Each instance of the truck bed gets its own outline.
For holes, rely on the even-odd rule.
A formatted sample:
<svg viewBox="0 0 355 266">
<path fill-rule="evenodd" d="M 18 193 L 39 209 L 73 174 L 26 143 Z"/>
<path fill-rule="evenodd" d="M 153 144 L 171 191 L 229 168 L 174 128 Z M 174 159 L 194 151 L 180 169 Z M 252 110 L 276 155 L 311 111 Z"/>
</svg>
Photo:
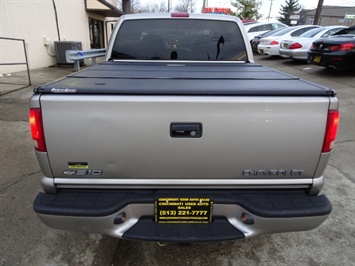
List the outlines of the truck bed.
<svg viewBox="0 0 355 266">
<path fill-rule="evenodd" d="M 107 62 L 38 88 L 40 98 L 48 157 L 55 183 L 59 186 L 74 187 L 80 184 L 98 187 L 108 187 L 114 185 L 118 187 L 192 187 L 203 184 L 214 187 L 242 186 L 291 186 L 306 187 L 312 184 L 320 157 L 330 101 L 329 97 L 334 95 L 334 91 L 255 64 L 203 64 L 189 64 L 149 63 Z"/>
<path fill-rule="evenodd" d="M 233 63 L 188 63 L 136 62 L 105 62 L 37 88 L 35 92 L 46 93 L 104 94 L 135 95 L 206 95 L 265 96 L 334 96 L 335 92 L 327 88 L 301 80 L 295 77 L 252 63 L 243 64 Z"/>
</svg>

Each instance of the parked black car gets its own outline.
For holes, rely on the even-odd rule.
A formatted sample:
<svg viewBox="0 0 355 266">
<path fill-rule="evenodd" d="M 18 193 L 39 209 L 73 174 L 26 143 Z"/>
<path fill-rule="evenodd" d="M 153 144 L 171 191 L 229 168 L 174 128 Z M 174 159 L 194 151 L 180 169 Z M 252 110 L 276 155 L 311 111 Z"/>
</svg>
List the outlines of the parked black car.
<svg viewBox="0 0 355 266">
<path fill-rule="evenodd" d="M 253 52 L 257 52 L 257 46 L 260 42 L 260 39 L 264 37 L 272 36 L 275 33 L 285 28 L 283 26 L 282 28 L 278 28 L 270 31 L 268 31 L 257 36 L 256 36 L 250 41 L 252 49 Z"/>
<path fill-rule="evenodd" d="M 308 62 L 312 64 L 323 66 L 329 68 L 351 69 L 355 69 L 355 26 L 351 26 L 351 27 L 341 30 L 330 37 L 326 38 L 321 38 L 313 42 L 312 46 L 308 52 Z"/>
</svg>

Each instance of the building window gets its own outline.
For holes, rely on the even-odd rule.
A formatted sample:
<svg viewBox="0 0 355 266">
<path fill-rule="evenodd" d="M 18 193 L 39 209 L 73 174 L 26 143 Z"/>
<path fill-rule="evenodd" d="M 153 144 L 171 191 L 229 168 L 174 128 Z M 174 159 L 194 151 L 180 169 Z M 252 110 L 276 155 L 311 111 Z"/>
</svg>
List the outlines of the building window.
<svg viewBox="0 0 355 266">
<path fill-rule="evenodd" d="M 93 49 L 104 48 L 103 23 L 102 21 L 89 18 L 89 24 L 90 44 L 90 48 Z"/>
</svg>

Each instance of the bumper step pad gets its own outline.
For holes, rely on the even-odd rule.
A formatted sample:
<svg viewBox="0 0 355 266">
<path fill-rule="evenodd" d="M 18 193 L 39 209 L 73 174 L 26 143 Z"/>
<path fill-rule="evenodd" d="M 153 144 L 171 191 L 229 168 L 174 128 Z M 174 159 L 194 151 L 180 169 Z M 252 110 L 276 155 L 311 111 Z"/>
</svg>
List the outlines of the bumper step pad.
<svg viewBox="0 0 355 266">
<path fill-rule="evenodd" d="M 203 242 L 210 241 L 232 240 L 245 238 L 245 235 L 229 223 L 227 219 L 223 217 L 215 217 L 212 223 L 206 224 L 188 224 L 161 224 L 153 222 L 153 216 L 144 216 L 146 217 L 141 217 L 137 223 L 123 234 L 123 238 L 125 239 L 167 242 L 181 242 L 183 243 L 203 241 Z"/>
<path fill-rule="evenodd" d="M 325 195 L 313 196 L 307 195 L 304 190 L 152 190 L 112 190 L 62 189 L 55 195 L 51 194 L 39 193 L 36 198 L 34 204 L 34 209 L 36 213 L 52 215 L 97 217 L 110 215 L 130 204 L 144 203 L 153 204 L 158 198 L 171 197 L 191 197 L 210 198 L 214 204 L 233 204 L 241 206 L 255 215 L 263 217 L 283 218 L 294 217 L 305 217 L 326 215 L 331 212 L 331 204 Z"/>
</svg>

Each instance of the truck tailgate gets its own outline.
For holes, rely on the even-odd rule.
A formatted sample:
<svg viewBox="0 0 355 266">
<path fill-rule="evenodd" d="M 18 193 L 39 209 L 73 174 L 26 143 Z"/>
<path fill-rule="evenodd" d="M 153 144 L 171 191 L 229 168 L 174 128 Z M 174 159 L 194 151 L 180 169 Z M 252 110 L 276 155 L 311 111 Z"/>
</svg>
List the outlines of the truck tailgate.
<svg viewBox="0 0 355 266">
<path fill-rule="evenodd" d="M 40 99 L 42 111 L 45 136 L 49 160 L 54 178 L 127 179 L 277 179 L 289 178 L 301 179 L 313 178 L 321 152 L 330 98 L 322 96 L 295 97 L 287 96 L 224 96 L 144 95 L 109 95 L 43 94 Z M 185 125 L 200 126 L 200 135 L 194 136 L 178 127 L 177 135 L 172 134 L 172 125 Z"/>
</svg>

